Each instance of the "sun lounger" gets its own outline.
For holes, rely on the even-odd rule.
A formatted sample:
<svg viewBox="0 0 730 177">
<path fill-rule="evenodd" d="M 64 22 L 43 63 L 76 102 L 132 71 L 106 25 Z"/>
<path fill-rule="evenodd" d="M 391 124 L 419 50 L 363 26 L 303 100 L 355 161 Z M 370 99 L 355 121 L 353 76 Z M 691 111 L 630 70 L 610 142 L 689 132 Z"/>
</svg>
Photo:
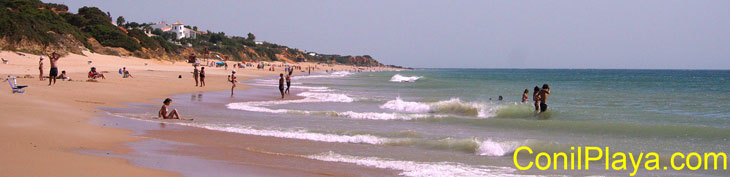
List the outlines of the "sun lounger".
<svg viewBox="0 0 730 177">
<path fill-rule="evenodd" d="M 12 78 L 12 82 L 10 79 L 10 77 L 7 77 L 6 79 L 10 86 L 12 90 L 12 93 L 24 93 L 23 87 L 24 88 L 28 86 L 19 86 L 17 85 L 17 81 L 15 77 Z"/>
</svg>

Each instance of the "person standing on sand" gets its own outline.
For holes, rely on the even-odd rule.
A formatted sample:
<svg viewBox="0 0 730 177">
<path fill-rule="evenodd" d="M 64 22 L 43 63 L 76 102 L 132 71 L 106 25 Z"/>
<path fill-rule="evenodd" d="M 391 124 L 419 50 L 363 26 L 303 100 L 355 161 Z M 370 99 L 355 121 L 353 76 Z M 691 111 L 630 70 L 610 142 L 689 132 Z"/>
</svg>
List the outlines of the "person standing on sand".
<svg viewBox="0 0 730 177">
<path fill-rule="evenodd" d="M 205 80 L 204 82 L 205 76 L 205 67 L 201 67 L 200 73 L 199 76 L 200 83 L 200 87 L 204 87 L 205 85 Z"/>
<path fill-rule="evenodd" d="M 199 65 L 195 64 L 194 63 L 193 77 L 195 81 L 196 85 L 195 84 L 196 88 L 199 84 L 199 71 L 197 66 Z"/>
<path fill-rule="evenodd" d="M 50 63 L 51 69 L 50 67 L 49 80 L 49 87 L 51 84 L 55 85 L 56 78 L 58 74 L 58 69 L 56 63 L 60 58 L 60 55 L 55 52 L 53 52 L 49 57 Z"/>
<path fill-rule="evenodd" d="M 533 98 L 535 109 L 535 111 L 539 111 L 540 109 L 540 100 L 539 95 L 538 93 L 540 92 L 540 88 L 537 86 L 534 87 Z"/>
<path fill-rule="evenodd" d="M 40 74 L 39 77 L 40 81 L 43 81 L 44 80 L 43 75 L 43 61 L 44 57 L 42 56 L 40 56 L 39 65 L 39 70 Z"/>
<path fill-rule="evenodd" d="M 279 89 L 281 94 L 281 99 L 284 99 L 284 94 L 285 96 L 284 89 L 284 78 L 283 73 L 280 73 L 279 85 Z"/>
<path fill-rule="evenodd" d="M 235 95 L 234 94 L 234 89 L 236 86 L 237 79 L 235 75 L 237 71 L 233 70 L 231 75 L 228 76 L 228 81 L 232 83 L 231 92 L 231 96 Z"/>
<path fill-rule="evenodd" d="M 539 93 L 540 103 L 540 112 L 544 112 L 547 110 L 548 106 L 546 103 L 548 93 L 549 95 L 550 93 L 550 88 L 548 84 L 544 84 L 542 87 L 542 88 Z"/>
<path fill-rule="evenodd" d="M 528 96 L 529 90 L 527 89 L 525 89 L 523 93 L 522 100 L 521 102 L 523 103 L 527 102 L 528 98 Z"/>
</svg>

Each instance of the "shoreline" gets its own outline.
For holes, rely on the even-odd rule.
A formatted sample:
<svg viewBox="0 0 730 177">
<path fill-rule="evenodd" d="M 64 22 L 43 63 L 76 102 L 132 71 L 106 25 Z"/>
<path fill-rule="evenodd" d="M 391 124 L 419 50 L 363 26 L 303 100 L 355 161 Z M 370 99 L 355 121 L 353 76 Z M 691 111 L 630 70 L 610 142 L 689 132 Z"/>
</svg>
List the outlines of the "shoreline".
<svg viewBox="0 0 730 177">
<path fill-rule="evenodd" d="M 210 91 L 230 90 L 230 84 L 225 81 L 227 72 L 218 67 L 208 70 L 207 88 L 192 87 L 194 83 L 189 77 L 177 78 L 178 75 L 185 75 L 193 68 L 186 63 L 92 54 L 86 56 L 76 55 L 63 56 L 59 62 L 59 70 L 66 70 L 73 81 L 59 81 L 53 86 L 47 86 L 48 80 L 38 81 L 38 56 L 30 54 L 19 56 L 15 52 L 1 51 L 0 55 L 11 62 L 0 66 L 0 74 L 18 76 L 18 85 L 29 85 L 25 94 L 12 94 L 9 89 L 0 92 L 7 99 L 0 99 L 0 103 L 7 106 L 0 107 L 0 111 L 4 112 L 0 125 L 1 138 L 7 142 L 2 144 L 4 160 L 0 160 L 0 169 L 10 176 L 41 175 L 49 173 L 72 176 L 99 175 L 113 173 L 128 176 L 176 176 L 180 174 L 133 165 L 127 160 L 110 157 L 93 156 L 74 152 L 80 149 L 90 149 L 111 152 L 115 154 L 125 154 L 133 151 L 125 143 L 141 141 L 147 139 L 129 135 L 133 131 L 89 124 L 89 120 L 101 116 L 97 107 L 125 107 L 124 103 L 152 103 L 152 99 L 159 99 L 163 96 Z M 279 74 L 275 72 L 247 68 L 237 74 L 241 81 L 261 76 Z M 107 79 L 90 82 L 85 82 L 85 72 L 93 65 L 106 75 Z M 123 66 L 127 67 L 135 78 L 123 79 L 116 73 L 116 69 Z M 49 66 L 47 59 L 44 63 L 45 75 Z M 244 90 L 246 86 L 238 86 L 237 90 Z M 348 66 L 340 66 L 340 71 Z M 27 75 L 33 78 L 20 78 Z M 72 160 L 76 163 L 64 163 Z M 87 61 L 94 61 L 91 66 Z"/>
</svg>

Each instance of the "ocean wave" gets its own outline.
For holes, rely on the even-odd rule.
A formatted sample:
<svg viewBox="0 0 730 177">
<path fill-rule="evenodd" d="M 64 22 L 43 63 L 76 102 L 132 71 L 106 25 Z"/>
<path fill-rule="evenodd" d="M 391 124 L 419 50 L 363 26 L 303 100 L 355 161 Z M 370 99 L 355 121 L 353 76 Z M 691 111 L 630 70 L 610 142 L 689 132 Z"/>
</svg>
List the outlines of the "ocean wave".
<svg viewBox="0 0 730 177">
<path fill-rule="evenodd" d="M 515 141 L 494 141 L 490 139 L 484 140 L 477 138 L 453 138 L 433 139 L 423 138 L 421 132 L 409 131 L 393 132 L 387 137 L 365 132 L 350 133 L 344 132 L 316 131 L 297 129 L 263 129 L 240 125 L 224 124 L 209 124 L 194 122 L 179 122 L 155 119 L 153 115 L 121 114 L 111 114 L 111 115 L 153 122 L 162 122 L 172 124 L 202 128 L 212 130 L 251 135 L 264 136 L 282 138 L 306 140 L 322 142 L 367 144 L 397 146 L 407 146 L 421 148 L 454 151 L 468 153 L 483 156 L 506 156 L 512 154 L 519 146 L 529 146 L 535 149 L 539 149 L 546 150 L 559 148 L 551 148 L 553 145 L 531 140 Z"/>
<path fill-rule="evenodd" d="M 391 100 L 380 106 L 381 109 L 387 109 L 400 112 L 415 113 L 426 113 L 443 114 L 463 116 L 483 118 L 500 117 L 527 117 L 534 116 L 534 108 L 529 104 L 518 103 L 498 104 L 482 102 L 468 102 L 462 101 L 458 98 L 450 98 L 452 99 L 429 103 L 405 101 L 398 97 L 394 100 Z"/>
<path fill-rule="evenodd" d="M 181 124 L 213 130 L 236 133 L 251 135 L 274 137 L 282 138 L 306 140 L 323 142 L 346 143 L 373 144 L 382 144 L 385 142 L 389 141 L 388 139 L 366 134 L 362 135 L 343 135 L 333 134 L 315 133 L 304 130 L 282 130 L 260 129 L 255 129 L 250 127 L 238 126 L 205 125 L 190 123 L 181 123 Z"/>
<path fill-rule="evenodd" d="M 390 81 L 393 82 L 414 82 L 419 79 L 423 77 L 424 76 L 403 76 L 399 74 L 395 74 L 395 75 L 391 77 Z"/>
<path fill-rule="evenodd" d="M 339 78 L 348 76 L 354 73 L 346 71 L 337 71 L 335 72 L 325 74 L 307 75 L 295 75 L 291 78 L 296 79 L 303 79 L 322 78 Z"/>
<path fill-rule="evenodd" d="M 485 166 L 474 166 L 460 163 L 450 162 L 421 162 L 398 160 L 387 159 L 375 157 L 362 157 L 338 154 L 330 151 L 328 152 L 314 155 L 304 156 L 307 158 L 324 161 L 335 162 L 342 162 L 377 168 L 399 170 L 403 172 L 398 175 L 418 177 L 435 176 L 501 176 L 505 177 L 518 176 L 528 176 L 513 174 L 517 170 L 515 169 L 507 167 Z"/>
<path fill-rule="evenodd" d="M 246 102 L 230 103 L 226 105 L 228 109 L 234 109 L 256 112 L 285 113 L 289 111 L 281 108 L 276 110 L 267 108 L 265 106 L 281 105 L 285 104 L 298 103 L 328 102 L 352 102 L 356 100 L 344 94 L 331 93 L 321 92 L 302 92 L 296 95 L 304 97 L 306 98 L 294 100 L 283 100 L 261 101 L 252 101 Z"/>
</svg>

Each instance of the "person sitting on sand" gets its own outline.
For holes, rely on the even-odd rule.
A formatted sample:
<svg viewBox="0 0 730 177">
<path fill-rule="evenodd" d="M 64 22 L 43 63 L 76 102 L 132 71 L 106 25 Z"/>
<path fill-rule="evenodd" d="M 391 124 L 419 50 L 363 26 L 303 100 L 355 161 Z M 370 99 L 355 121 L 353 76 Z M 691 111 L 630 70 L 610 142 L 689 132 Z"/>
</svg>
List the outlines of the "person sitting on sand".
<svg viewBox="0 0 730 177">
<path fill-rule="evenodd" d="M 522 100 L 521 102 L 523 103 L 527 102 L 528 98 L 528 96 L 529 90 L 527 89 L 525 89 L 523 93 Z"/>
<path fill-rule="evenodd" d="M 91 69 L 88 74 L 88 77 L 92 79 L 95 79 L 100 78 L 105 79 L 105 76 L 102 74 L 98 72 L 97 72 L 95 67 L 91 67 Z"/>
<path fill-rule="evenodd" d="M 284 89 L 284 78 L 283 73 L 280 73 L 279 85 L 279 89 L 281 94 L 281 98 L 284 99 L 284 94 L 285 96 Z"/>
<path fill-rule="evenodd" d="M 544 84 L 542 87 L 542 88 L 539 93 L 540 103 L 540 112 L 544 112 L 546 111 L 548 106 L 547 106 L 546 102 L 547 98 L 547 95 L 550 94 L 550 88 L 548 84 Z"/>
<path fill-rule="evenodd" d="M 172 100 L 173 99 L 167 98 L 163 101 L 163 104 L 161 108 L 158 113 L 158 118 L 167 119 L 176 119 L 185 120 L 181 118 L 180 117 L 178 111 L 175 109 L 174 109 L 170 112 L 168 112 L 168 106 L 171 104 Z"/>
<path fill-rule="evenodd" d="M 537 111 L 541 110 L 540 109 L 540 100 L 539 95 L 538 93 L 540 92 L 540 88 L 537 86 L 534 87 L 533 98 L 535 109 Z"/>
<path fill-rule="evenodd" d="M 200 73 L 199 76 L 200 83 L 200 87 L 204 87 L 205 85 L 205 80 L 204 82 L 205 76 L 205 67 L 201 67 Z"/>
<path fill-rule="evenodd" d="M 57 80 L 58 79 L 66 80 L 71 78 L 69 77 L 67 77 L 66 72 L 64 69 L 61 73 L 61 75 L 57 76 Z"/>
<path fill-rule="evenodd" d="M 126 70 L 126 67 L 123 67 L 122 71 L 123 75 L 123 78 L 132 78 L 134 77 L 130 74 L 128 70 Z"/>
<path fill-rule="evenodd" d="M 234 94 L 234 88 L 236 87 L 237 77 L 235 76 L 236 72 L 237 71 L 233 70 L 231 75 L 228 76 L 228 81 L 232 83 L 231 92 L 231 96 L 235 95 Z"/>
</svg>

